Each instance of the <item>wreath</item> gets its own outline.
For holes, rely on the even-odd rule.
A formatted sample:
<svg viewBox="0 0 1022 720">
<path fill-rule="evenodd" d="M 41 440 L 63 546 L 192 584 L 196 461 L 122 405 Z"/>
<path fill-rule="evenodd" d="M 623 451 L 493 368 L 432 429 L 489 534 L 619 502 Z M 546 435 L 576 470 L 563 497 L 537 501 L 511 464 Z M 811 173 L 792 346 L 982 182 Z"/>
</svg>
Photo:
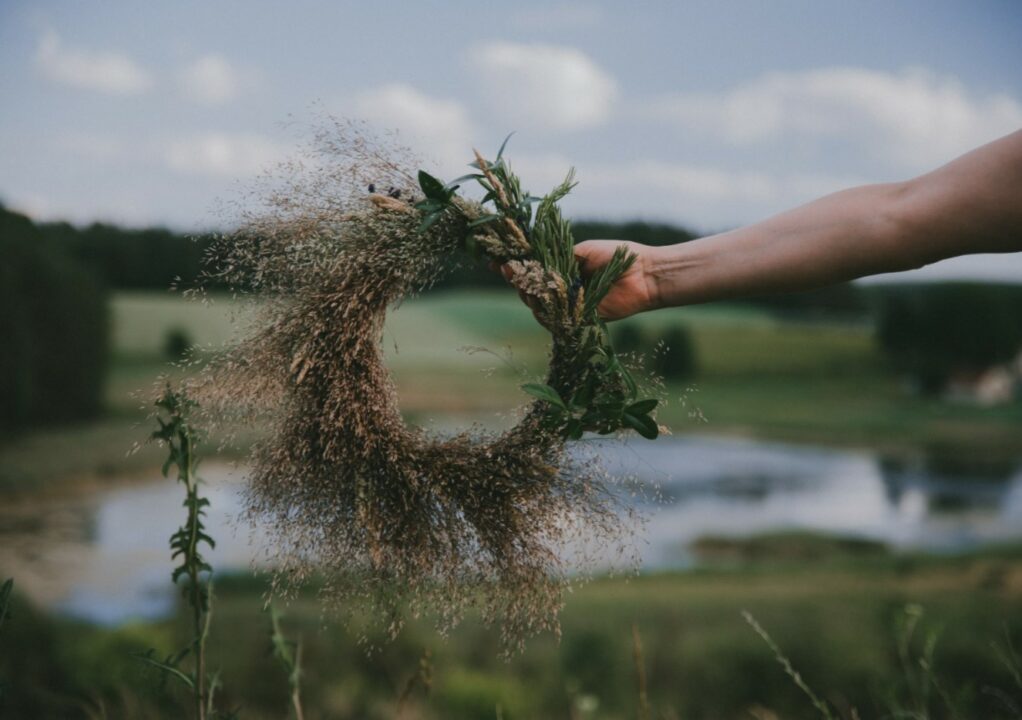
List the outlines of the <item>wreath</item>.
<svg viewBox="0 0 1022 720">
<path fill-rule="evenodd" d="M 386 618 L 389 632 L 397 632 L 406 617 L 430 609 L 443 630 L 453 625 L 468 606 L 480 607 L 486 620 L 499 622 L 507 649 L 542 629 L 555 629 L 565 583 L 573 576 L 564 565 L 565 547 L 573 547 L 573 569 L 584 546 L 603 546 L 627 532 L 623 509 L 599 464 L 568 451 L 568 441 L 589 432 L 605 434 L 628 428 L 648 438 L 657 437 L 656 398 L 642 398 L 637 383 L 616 353 L 596 307 L 635 259 L 622 247 L 605 266 L 585 276 L 574 254 L 571 226 L 557 204 L 575 185 L 574 172 L 543 198 L 527 194 L 503 157 L 506 140 L 492 162 L 477 153 L 472 173 L 446 184 L 424 171 L 407 174 L 405 151 L 364 135 L 356 126 L 344 125 L 317 137 L 316 162 L 294 161 L 273 179 L 262 208 L 246 215 L 240 228 L 214 244 L 206 277 L 256 299 L 257 316 L 241 339 L 207 368 L 201 392 L 216 415 L 256 419 L 271 426 L 265 439 L 253 445 L 246 498 L 249 515 L 269 532 L 283 591 L 313 576 L 324 578 L 326 597 L 344 609 L 368 608 L 361 618 Z M 387 310 L 437 281 L 463 249 L 510 268 L 511 285 L 535 300 L 536 315 L 551 334 L 550 366 L 545 382 L 522 385 L 533 398 L 517 425 L 499 434 L 474 428 L 446 438 L 404 423 L 380 347 Z M 458 194 L 466 182 L 476 182 L 485 193 L 479 202 Z"/>
</svg>

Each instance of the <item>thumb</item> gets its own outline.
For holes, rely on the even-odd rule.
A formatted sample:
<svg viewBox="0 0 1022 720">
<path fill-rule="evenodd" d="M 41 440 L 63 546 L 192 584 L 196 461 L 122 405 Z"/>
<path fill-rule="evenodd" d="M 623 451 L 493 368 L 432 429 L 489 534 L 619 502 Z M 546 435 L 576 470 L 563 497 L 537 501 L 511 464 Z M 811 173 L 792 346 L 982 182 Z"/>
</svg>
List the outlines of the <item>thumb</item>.
<svg viewBox="0 0 1022 720">
<path fill-rule="evenodd" d="M 627 241 L 617 240 L 588 240 L 575 245 L 574 253 L 579 263 L 582 276 L 587 277 L 604 265 L 613 257 L 614 253 L 619 246 L 628 245 Z"/>
<path fill-rule="evenodd" d="M 601 246 L 603 241 L 592 240 L 588 240 L 576 244 L 574 248 L 574 254 L 579 265 L 582 276 L 587 277 L 604 263 L 601 260 L 602 250 Z"/>
</svg>

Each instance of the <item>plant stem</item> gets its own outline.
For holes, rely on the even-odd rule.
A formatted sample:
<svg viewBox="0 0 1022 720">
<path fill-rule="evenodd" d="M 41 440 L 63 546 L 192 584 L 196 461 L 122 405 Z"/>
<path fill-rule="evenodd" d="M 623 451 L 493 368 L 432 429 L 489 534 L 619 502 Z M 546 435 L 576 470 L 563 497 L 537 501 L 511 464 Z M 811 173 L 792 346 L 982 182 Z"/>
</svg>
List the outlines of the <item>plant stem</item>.
<svg viewBox="0 0 1022 720">
<path fill-rule="evenodd" d="M 302 645 L 300 639 L 296 642 L 289 641 L 284 635 L 280 626 L 280 614 L 272 603 L 269 608 L 271 623 L 271 640 L 274 656 L 281 662 L 288 674 L 288 680 L 291 691 L 290 700 L 295 713 L 296 720 L 305 720 L 301 701 L 301 677 L 302 673 L 301 662 Z"/>
<path fill-rule="evenodd" d="M 638 704 L 638 720 L 649 720 L 649 715 L 650 711 L 648 699 L 646 674 L 644 664 L 644 658 L 640 635 L 637 624 L 633 623 L 632 627 L 633 645 L 633 655 L 637 676 Z"/>
<path fill-rule="evenodd" d="M 201 531 L 199 510 L 197 481 L 195 475 L 192 437 L 187 425 L 182 424 L 177 433 L 180 445 L 179 468 L 179 477 L 186 487 L 186 505 L 189 511 L 188 524 L 190 536 L 186 561 L 194 634 L 196 646 L 195 691 L 196 715 L 199 720 L 206 720 L 206 664 L 205 651 L 208 628 L 203 607 L 209 596 L 203 597 L 204 590 L 200 576 L 201 568 L 198 553 L 198 543 Z"/>
</svg>

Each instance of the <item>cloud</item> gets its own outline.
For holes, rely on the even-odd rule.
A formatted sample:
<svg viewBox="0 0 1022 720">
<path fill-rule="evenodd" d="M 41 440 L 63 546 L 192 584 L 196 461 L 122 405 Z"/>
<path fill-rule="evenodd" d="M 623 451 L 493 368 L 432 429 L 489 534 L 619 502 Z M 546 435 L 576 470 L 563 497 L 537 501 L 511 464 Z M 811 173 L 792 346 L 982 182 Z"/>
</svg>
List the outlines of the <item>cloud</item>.
<svg viewBox="0 0 1022 720">
<path fill-rule="evenodd" d="M 594 126 L 605 122 L 612 112 L 617 90 L 615 80 L 585 54 L 574 48 L 539 44 L 531 45 L 506 42 L 489 42 L 470 49 L 469 60 L 480 83 L 484 96 L 494 111 L 505 122 L 518 128 L 531 127 L 564 130 Z"/>
<path fill-rule="evenodd" d="M 875 159 L 891 160 L 903 167 L 920 171 L 946 161 L 967 150 L 1022 127 L 1022 103 L 1005 94 L 971 94 L 958 80 L 919 69 L 910 69 L 895 73 L 850 67 L 837 67 L 787 73 L 770 73 L 748 83 L 720 93 L 682 94 L 658 99 L 651 104 L 646 114 L 676 124 L 680 129 L 706 133 L 734 145 L 774 142 L 838 141 L 856 144 Z"/>
<path fill-rule="evenodd" d="M 706 229 L 731 227 L 754 221 L 829 193 L 864 183 L 863 178 L 852 175 L 798 172 L 759 171 L 716 166 L 645 159 L 622 162 L 572 162 L 559 154 L 519 155 L 512 159 L 514 168 L 529 191 L 540 194 L 560 181 L 573 163 L 577 166 L 580 185 L 564 202 L 568 216 L 579 218 L 629 219 L 638 218 L 676 223 Z"/>
<path fill-rule="evenodd" d="M 179 76 L 180 87 L 185 97 L 203 104 L 220 104 L 230 101 L 238 95 L 241 85 L 238 73 L 224 57 L 216 54 L 209 54 L 198 59 L 183 69 Z"/>
<path fill-rule="evenodd" d="M 95 52 L 65 48 L 56 32 L 48 31 L 41 38 L 36 54 L 36 63 L 46 77 L 56 82 L 78 88 L 112 94 L 126 95 L 142 93 L 150 89 L 153 83 L 149 73 L 128 56 L 111 52 Z"/>
<path fill-rule="evenodd" d="M 516 9 L 511 12 L 510 21 L 514 26 L 531 31 L 575 30 L 595 27 L 604 21 L 604 10 L 597 6 L 579 2 L 559 2 L 536 7 Z"/>
<path fill-rule="evenodd" d="M 466 108 L 457 101 L 431 97 L 405 84 L 390 84 L 361 93 L 354 100 L 354 113 L 382 130 L 398 130 L 404 140 L 429 160 L 439 163 L 441 172 L 461 174 L 463 168 L 470 158 L 474 130 Z"/>
<path fill-rule="evenodd" d="M 173 141 L 166 148 L 164 158 L 167 166 L 176 171 L 188 174 L 239 178 L 254 176 L 284 159 L 287 153 L 286 148 L 270 139 L 254 133 L 222 133 L 210 132 Z"/>
</svg>

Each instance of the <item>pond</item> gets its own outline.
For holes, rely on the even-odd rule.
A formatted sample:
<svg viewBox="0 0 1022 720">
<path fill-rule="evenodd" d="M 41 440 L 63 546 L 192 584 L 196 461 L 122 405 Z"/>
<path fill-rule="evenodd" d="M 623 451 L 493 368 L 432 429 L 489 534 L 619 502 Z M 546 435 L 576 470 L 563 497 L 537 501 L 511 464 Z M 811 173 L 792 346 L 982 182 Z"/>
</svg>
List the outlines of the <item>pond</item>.
<svg viewBox="0 0 1022 720">
<path fill-rule="evenodd" d="M 591 443 L 615 474 L 634 476 L 642 486 L 659 488 L 659 500 L 635 499 L 647 518 L 636 539 L 644 569 L 682 568 L 693 564 L 692 543 L 701 536 L 744 536 L 767 531 L 797 529 L 880 540 L 895 548 L 948 552 L 1022 537 L 1022 461 L 975 468 L 957 461 L 953 454 L 944 458 L 922 455 L 915 461 L 897 461 L 865 453 L 747 440 L 696 436 L 648 441 L 600 441 Z M 154 474 L 124 487 L 98 491 L 87 496 L 0 512 L 0 569 L 44 606 L 100 622 L 115 623 L 134 617 L 156 617 L 166 613 L 175 599 L 168 582 L 171 569 L 167 539 L 181 522 L 183 492 L 176 483 Z M 241 569 L 267 563 L 266 545 L 259 533 L 238 520 L 243 475 L 224 466 L 209 465 L 202 474 L 211 503 L 208 525 L 218 544 L 208 557 L 217 569 Z"/>
</svg>

